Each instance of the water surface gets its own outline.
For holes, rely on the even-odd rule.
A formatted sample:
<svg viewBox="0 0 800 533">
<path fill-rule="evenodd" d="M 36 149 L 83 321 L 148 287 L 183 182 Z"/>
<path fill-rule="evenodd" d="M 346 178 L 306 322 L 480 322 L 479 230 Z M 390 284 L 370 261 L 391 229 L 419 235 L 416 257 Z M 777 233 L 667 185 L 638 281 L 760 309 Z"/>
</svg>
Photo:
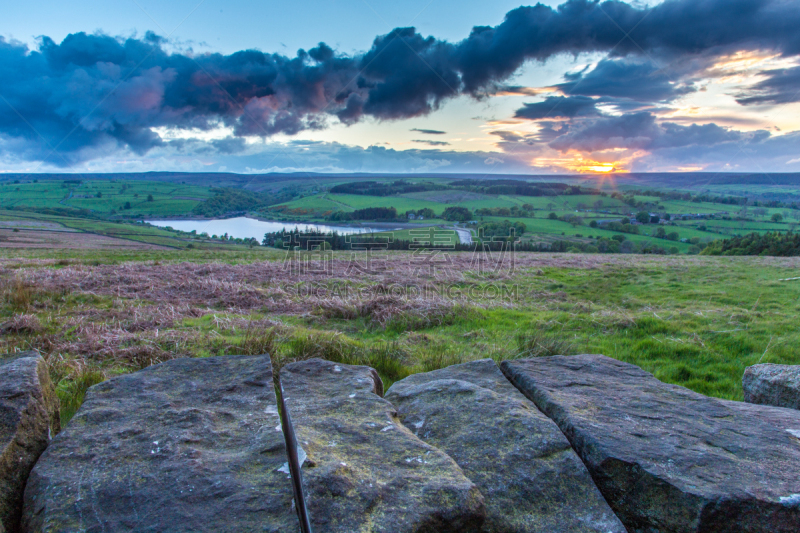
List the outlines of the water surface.
<svg viewBox="0 0 800 533">
<path fill-rule="evenodd" d="M 330 232 L 334 231 L 346 235 L 390 231 L 390 229 L 361 226 L 330 225 L 292 222 L 265 221 L 243 217 L 225 219 L 199 220 L 147 220 L 146 222 L 159 227 L 171 227 L 177 230 L 188 232 L 195 230 L 198 234 L 205 232 L 210 236 L 215 235 L 221 236 L 227 233 L 232 238 L 254 238 L 261 241 L 266 233 L 278 232 L 282 230 L 293 231 L 296 227 L 301 231 L 315 231 Z"/>
</svg>

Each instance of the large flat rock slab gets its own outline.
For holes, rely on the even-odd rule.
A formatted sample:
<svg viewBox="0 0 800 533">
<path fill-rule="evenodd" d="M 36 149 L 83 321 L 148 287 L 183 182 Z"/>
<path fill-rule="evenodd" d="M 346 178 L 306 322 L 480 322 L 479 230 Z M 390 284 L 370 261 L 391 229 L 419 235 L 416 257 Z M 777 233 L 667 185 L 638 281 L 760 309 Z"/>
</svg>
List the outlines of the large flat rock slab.
<svg viewBox="0 0 800 533">
<path fill-rule="evenodd" d="M 543 533 L 560 532 L 625 533 L 625 529 L 603 498 L 583 464 L 557 426 L 511 385 L 491 359 L 452 366 L 428 373 L 416 374 L 394 384 L 386 394 L 386 399 L 396 406 L 401 420 L 416 436 L 450 455 L 480 490 L 485 498 L 487 517 L 482 531 L 486 533 Z"/>
<path fill-rule="evenodd" d="M 316 359 L 285 365 L 280 376 L 286 409 L 291 419 L 298 443 L 307 457 L 302 472 L 302 484 L 311 525 L 315 533 L 330 532 L 345 533 L 478 532 L 485 516 L 483 497 L 475 485 L 467 479 L 454 461 L 443 452 L 419 440 L 399 422 L 394 407 L 378 395 L 383 386 L 376 372 L 369 367 L 344 365 Z"/>
<path fill-rule="evenodd" d="M 800 413 L 792 410 L 712 399 L 678 386 L 663 383 L 639 368 L 601 355 L 554 356 L 501 363 L 504 374 L 547 415 L 556 422 L 582 458 L 605 497 L 630 532 L 757 532 L 786 533 L 800 530 Z"/>
<path fill-rule="evenodd" d="M 274 532 L 297 532 L 300 526 L 292 507 L 292 488 L 284 467 L 286 461 L 269 356 L 226 356 L 203 359 L 178 359 L 106 381 L 91 388 L 82 407 L 62 433 L 55 438 L 33 470 L 25 494 L 23 526 L 25 532 Z"/>
<path fill-rule="evenodd" d="M 795 409 L 800 409 L 800 365 L 759 364 L 746 368 L 743 378 L 743 384 L 744 400 L 750 403 L 777 406 Z"/>
<path fill-rule="evenodd" d="M 30 472 L 38 458 L 47 447 L 51 438 L 60 430 L 59 415 L 59 403 L 44 359 L 35 352 L 25 352 L 1 357 L 0 362 L 0 533 L 4 530 L 14 533 L 18 530 L 22 509 L 24 488 Z"/>
</svg>

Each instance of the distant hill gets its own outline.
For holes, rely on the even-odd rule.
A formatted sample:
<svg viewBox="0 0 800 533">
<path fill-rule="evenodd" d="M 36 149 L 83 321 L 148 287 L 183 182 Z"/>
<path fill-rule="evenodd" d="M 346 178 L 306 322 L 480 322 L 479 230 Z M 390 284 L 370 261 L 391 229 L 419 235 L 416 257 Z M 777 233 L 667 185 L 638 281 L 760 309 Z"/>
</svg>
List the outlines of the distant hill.
<svg viewBox="0 0 800 533">
<path fill-rule="evenodd" d="M 577 174 L 470 174 L 448 173 L 311 173 L 305 172 L 283 173 L 245 174 L 219 172 L 142 172 L 138 173 L 0 173 L 0 182 L 17 180 L 24 181 L 38 180 L 115 179 L 178 182 L 191 180 L 197 184 L 209 183 L 219 186 L 230 184 L 242 186 L 255 182 L 263 183 L 302 179 L 341 180 L 415 178 L 503 180 L 556 181 L 598 181 L 599 175 Z M 800 187 L 800 173 L 729 173 L 707 172 L 684 172 L 682 173 L 619 173 L 602 175 L 624 184 L 673 186 L 677 185 L 701 188 L 707 185 L 791 185 Z"/>
</svg>

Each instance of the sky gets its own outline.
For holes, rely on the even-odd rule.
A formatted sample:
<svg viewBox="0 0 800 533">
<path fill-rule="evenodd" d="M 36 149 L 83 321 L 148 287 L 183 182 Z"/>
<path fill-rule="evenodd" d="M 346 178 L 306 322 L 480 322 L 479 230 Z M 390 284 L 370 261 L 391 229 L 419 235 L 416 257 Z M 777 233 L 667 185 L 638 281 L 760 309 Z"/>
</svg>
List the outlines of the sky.
<svg viewBox="0 0 800 533">
<path fill-rule="evenodd" d="M 800 0 L 550 1 L 532 5 L 504 0 L 327 0 L 260 1 L 228 0 L 86 0 L 76 3 L 32 0 L 5 6 L 0 32 L 0 172 L 139 172 L 143 171 L 312 172 L 578 173 L 707 171 L 712 172 L 800 172 Z"/>
</svg>

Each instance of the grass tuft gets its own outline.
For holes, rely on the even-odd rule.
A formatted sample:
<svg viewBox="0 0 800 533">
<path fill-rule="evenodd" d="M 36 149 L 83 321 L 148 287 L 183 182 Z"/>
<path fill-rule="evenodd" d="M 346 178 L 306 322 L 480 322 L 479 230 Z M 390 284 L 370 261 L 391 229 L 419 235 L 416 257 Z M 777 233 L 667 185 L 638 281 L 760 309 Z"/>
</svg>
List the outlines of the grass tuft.
<svg viewBox="0 0 800 533">
<path fill-rule="evenodd" d="M 557 355 L 571 355 L 574 351 L 574 346 L 570 341 L 548 334 L 535 330 L 516 334 L 516 340 L 518 351 L 508 359 L 513 359 L 543 357 Z"/>
<path fill-rule="evenodd" d="M 277 335 L 277 327 L 271 327 L 263 328 L 249 321 L 242 337 L 236 342 L 230 345 L 227 351 L 232 354 L 243 355 L 254 355 L 273 354 L 275 351 L 275 346 Z"/>
<path fill-rule="evenodd" d="M 407 377 L 413 372 L 411 367 L 408 365 L 409 355 L 402 345 L 396 341 L 389 342 L 381 342 L 365 351 L 362 356 L 360 364 L 364 364 L 373 368 L 379 373 L 384 384 L 384 390 L 388 389 L 393 383 Z"/>
<path fill-rule="evenodd" d="M 18 276 L 10 280 L 5 280 L 2 293 L 4 302 L 12 308 L 12 310 L 23 313 L 27 312 L 32 306 L 34 299 L 34 289 L 32 285 L 28 283 L 20 277 Z"/>
<path fill-rule="evenodd" d="M 457 352 L 451 347 L 444 344 L 435 344 L 421 351 L 419 355 L 419 369 L 423 372 L 428 372 L 441 369 L 450 366 L 466 362 L 465 356 Z"/>
<path fill-rule="evenodd" d="M 76 361 L 67 362 L 60 358 L 49 362 L 51 378 L 57 384 L 56 393 L 60 402 L 60 414 L 61 428 L 65 427 L 79 409 L 84 401 L 87 390 L 92 386 L 102 382 L 106 379 L 105 374 L 98 368 Z"/>
</svg>

